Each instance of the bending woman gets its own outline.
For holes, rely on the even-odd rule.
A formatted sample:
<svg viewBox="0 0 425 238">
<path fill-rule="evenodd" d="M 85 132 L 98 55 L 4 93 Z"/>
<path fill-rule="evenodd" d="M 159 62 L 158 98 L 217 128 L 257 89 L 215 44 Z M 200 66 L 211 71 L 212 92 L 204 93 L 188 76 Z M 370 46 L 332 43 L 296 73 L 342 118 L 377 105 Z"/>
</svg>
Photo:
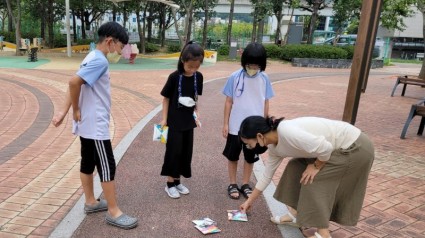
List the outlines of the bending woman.
<svg viewBox="0 0 425 238">
<path fill-rule="evenodd" d="M 374 148 L 368 137 L 357 128 L 350 124 L 345 122 L 315 117 L 303 117 L 290 120 L 267 118 L 259 116 L 252 116 L 247 118 L 242 122 L 239 133 L 241 140 L 250 148 L 254 148 L 258 144 L 262 146 L 268 145 L 269 157 L 265 165 L 265 170 L 262 176 L 258 181 L 252 194 L 247 201 L 240 206 L 241 211 L 246 211 L 250 209 L 252 204 L 271 181 L 275 172 L 285 157 L 291 157 L 277 186 L 274 198 L 288 206 L 289 213 L 282 216 L 271 217 L 271 221 L 277 224 L 286 224 L 307 227 L 314 227 L 318 229 L 313 238 L 331 238 L 329 231 L 329 220 L 345 226 L 353 226 L 357 224 L 365 195 L 368 177 L 374 158 Z"/>
</svg>

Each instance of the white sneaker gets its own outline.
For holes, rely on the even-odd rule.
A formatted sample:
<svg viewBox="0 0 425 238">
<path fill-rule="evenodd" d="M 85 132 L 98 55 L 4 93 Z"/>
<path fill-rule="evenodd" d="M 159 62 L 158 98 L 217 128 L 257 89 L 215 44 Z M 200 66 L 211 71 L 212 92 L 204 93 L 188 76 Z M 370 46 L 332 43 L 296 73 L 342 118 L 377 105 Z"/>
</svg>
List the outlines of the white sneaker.
<svg viewBox="0 0 425 238">
<path fill-rule="evenodd" d="M 177 186 L 174 186 L 170 188 L 169 189 L 167 185 L 165 188 L 165 190 L 167 193 L 169 197 L 177 199 L 178 198 L 180 198 L 180 194 L 176 187 Z"/>
<path fill-rule="evenodd" d="M 183 185 L 182 184 L 178 184 L 180 185 L 175 186 L 177 190 L 180 194 L 189 194 L 189 189 Z"/>
</svg>

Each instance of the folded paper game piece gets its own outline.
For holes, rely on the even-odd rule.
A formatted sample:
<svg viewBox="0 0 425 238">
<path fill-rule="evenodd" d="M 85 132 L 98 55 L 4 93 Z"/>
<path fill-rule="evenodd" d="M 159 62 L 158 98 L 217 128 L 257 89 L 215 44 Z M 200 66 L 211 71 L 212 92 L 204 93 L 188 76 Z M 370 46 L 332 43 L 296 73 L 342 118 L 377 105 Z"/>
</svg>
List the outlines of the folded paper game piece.
<svg viewBox="0 0 425 238">
<path fill-rule="evenodd" d="M 221 231 L 216 225 L 216 222 L 209 218 L 204 218 L 201 220 L 195 220 L 191 221 L 195 224 L 195 228 L 199 230 L 201 233 L 206 234 L 212 234 L 217 233 Z"/>
<path fill-rule="evenodd" d="M 247 216 L 247 214 L 242 212 L 238 210 L 227 210 L 228 216 L 228 220 L 235 221 L 246 221 L 244 222 L 248 221 Z"/>
<path fill-rule="evenodd" d="M 159 141 L 165 144 L 167 143 L 168 132 L 168 128 L 167 126 L 161 127 L 161 125 L 159 124 L 154 124 L 153 141 Z"/>
</svg>

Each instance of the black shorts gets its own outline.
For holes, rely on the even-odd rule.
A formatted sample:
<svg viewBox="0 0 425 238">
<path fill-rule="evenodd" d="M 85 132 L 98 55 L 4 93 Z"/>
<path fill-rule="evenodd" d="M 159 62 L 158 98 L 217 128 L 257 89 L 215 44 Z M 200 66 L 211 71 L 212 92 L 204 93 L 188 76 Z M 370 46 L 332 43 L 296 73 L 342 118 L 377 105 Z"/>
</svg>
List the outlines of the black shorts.
<svg viewBox="0 0 425 238">
<path fill-rule="evenodd" d="M 116 165 L 111 144 L 110 140 L 99 140 L 87 139 L 80 136 L 81 146 L 81 163 L 80 172 L 86 174 L 93 174 L 95 167 L 97 168 L 101 182 L 106 182 L 113 181 L 114 179 L 116 169 Z"/>
<path fill-rule="evenodd" d="M 240 140 L 239 136 L 235 135 L 228 134 L 225 147 L 223 153 L 223 154 L 228 160 L 233 161 L 238 161 L 242 149 L 243 151 L 244 157 L 246 161 L 247 162 L 251 164 L 259 160 L 259 156 L 252 150 L 248 149 L 244 143 Z"/>
</svg>

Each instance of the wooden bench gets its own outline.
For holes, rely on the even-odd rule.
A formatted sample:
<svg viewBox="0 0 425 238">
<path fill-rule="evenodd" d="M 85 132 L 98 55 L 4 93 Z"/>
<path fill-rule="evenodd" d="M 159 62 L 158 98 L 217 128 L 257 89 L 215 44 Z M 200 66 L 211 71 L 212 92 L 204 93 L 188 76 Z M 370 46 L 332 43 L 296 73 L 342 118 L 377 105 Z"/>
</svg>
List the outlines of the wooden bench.
<svg viewBox="0 0 425 238">
<path fill-rule="evenodd" d="M 420 60 L 424 60 L 424 53 L 417 53 L 416 55 L 416 59 Z"/>
<path fill-rule="evenodd" d="M 402 96 L 404 96 L 406 89 L 407 85 L 414 85 L 418 86 L 425 87 L 425 80 L 419 79 L 419 78 L 415 76 L 410 76 L 406 75 L 404 76 L 399 76 L 397 79 L 391 94 L 391 96 L 393 96 L 396 89 L 399 84 L 403 84 L 403 89 L 401 95 Z"/>
<path fill-rule="evenodd" d="M 409 126 L 409 125 L 414 117 L 416 116 L 420 116 L 422 117 L 420 123 L 419 129 L 418 130 L 417 135 L 422 135 L 423 133 L 424 128 L 425 124 L 425 98 L 414 104 L 411 107 L 411 109 L 407 119 L 402 131 L 400 138 L 403 139 L 405 139 L 405 135 Z"/>
</svg>

